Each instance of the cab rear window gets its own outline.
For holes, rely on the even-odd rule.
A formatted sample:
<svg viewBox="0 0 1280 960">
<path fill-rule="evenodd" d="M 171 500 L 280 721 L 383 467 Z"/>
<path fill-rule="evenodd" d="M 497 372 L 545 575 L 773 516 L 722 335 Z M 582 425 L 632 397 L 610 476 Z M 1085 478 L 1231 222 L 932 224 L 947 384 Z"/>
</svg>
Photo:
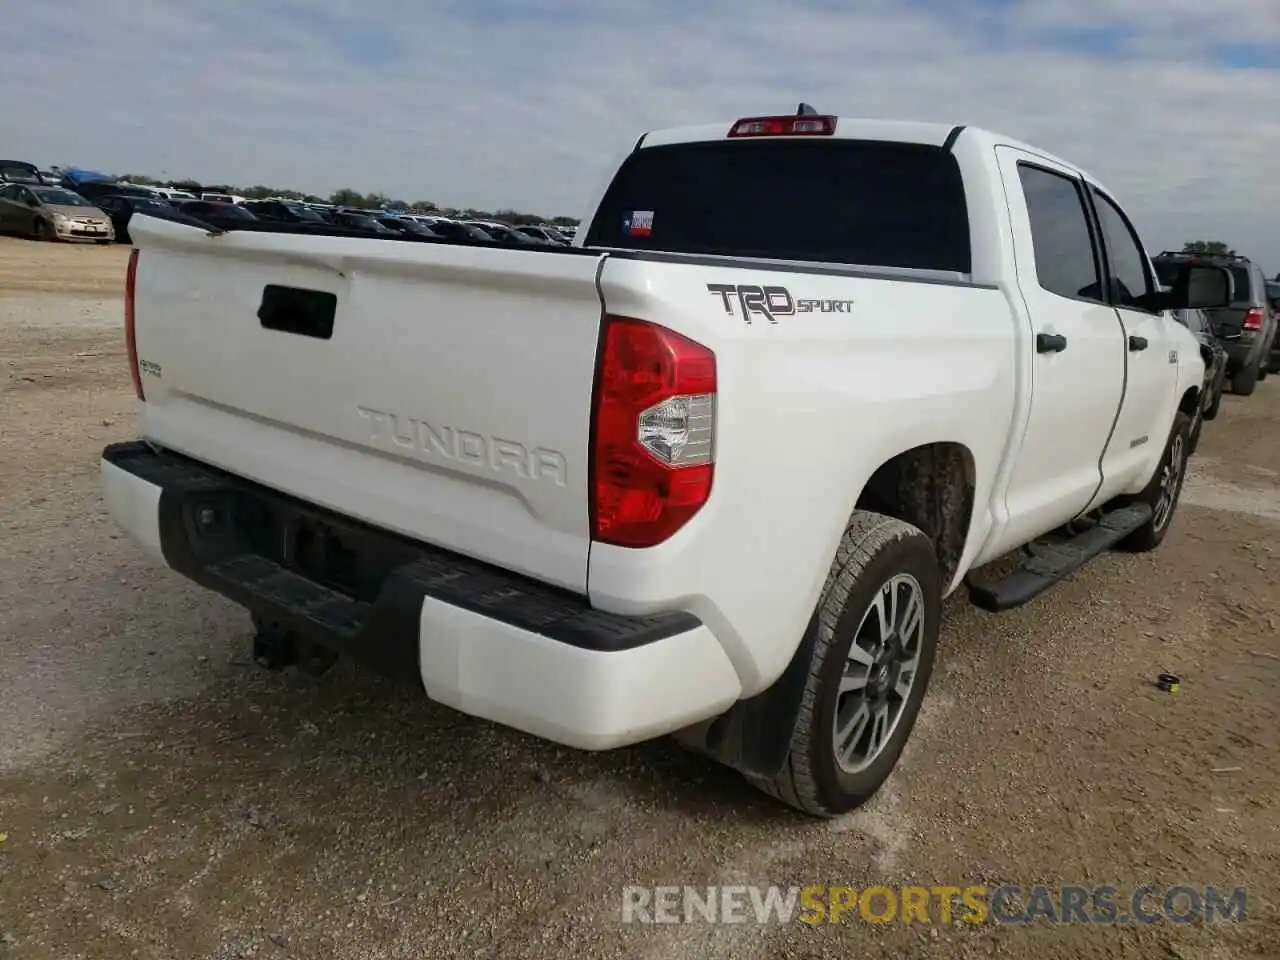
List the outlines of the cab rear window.
<svg viewBox="0 0 1280 960">
<path fill-rule="evenodd" d="M 970 230 L 961 174 L 954 155 L 935 146 L 888 142 L 822 138 L 718 141 L 647 148 L 632 154 L 618 171 L 588 231 L 587 246 L 711 255 L 919 269 L 966 273 L 971 269 Z"/>
</svg>

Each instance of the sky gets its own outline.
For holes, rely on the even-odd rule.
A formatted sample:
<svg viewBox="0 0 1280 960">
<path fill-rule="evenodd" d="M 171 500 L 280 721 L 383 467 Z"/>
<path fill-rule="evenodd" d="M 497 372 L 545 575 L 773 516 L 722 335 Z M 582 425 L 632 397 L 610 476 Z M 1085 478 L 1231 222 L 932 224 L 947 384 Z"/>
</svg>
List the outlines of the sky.
<svg viewBox="0 0 1280 960">
<path fill-rule="evenodd" d="M 11 159 L 171 178 L 290 187 L 325 194 L 342 187 L 453 206 L 578 216 L 622 153 L 646 130 L 792 110 L 802 100 L 841 116 L 928 120 L 982 126 L 1027 141 L 1085 167 L 1118 195 L 1152 252 L 1193 239 L 1221 240 L 1261 262 L 1269 276 L 1280 270 L 1280 0 L 549 0 L 31 0 L 8 8 L 0 27 L 1 150 Z"/>
</svg>

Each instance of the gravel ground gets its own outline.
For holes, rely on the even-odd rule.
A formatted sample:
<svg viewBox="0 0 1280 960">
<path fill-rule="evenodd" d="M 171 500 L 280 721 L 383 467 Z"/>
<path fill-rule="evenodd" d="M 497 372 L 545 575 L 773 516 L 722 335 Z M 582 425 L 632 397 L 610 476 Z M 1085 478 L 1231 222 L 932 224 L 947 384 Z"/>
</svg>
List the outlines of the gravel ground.
<svg viewBox="0 0 1280 960">
<path fill-rule="evenodd" d="M 1028 608 L 994 618 L 952 599 L 928 705 L 899 770 L 868 808 L 833 822 L 809 822 L 766 800 L 728 773 L 661 741 L 605 755 L 578 754 L 437 707 L 412 692 L 342 666 L 317 682 L 251 667 L 249 619 L 235 607 L 149 565 L 104 515 L 95 470 L 101 446 L 131 436 L 132 405 L 119 328 L 124 250 L 0 241 L 0 665 L 0 940 L 0 955 L 18 958 L 485 957 L 817 958 L 850 956 L 1063 958 L 1156 957 L 1209 960 L 1280 955 L 1280 832 L 1278 751 L 1280 459 L 1280 384 L 1268 380 L 1250 400 L 1229 397 L 1206 433 L 1168 542 L 1153 555 L 1104 557 Z M 619 919 L 624 884 L 799 884 L 1211 884 L 1249 888 L 1247 921 L 1229 926 L 1055 927 L 876 925 L 624 926 Z M 1150 681 L 1166 669 L 1184 678 L 1180 696 L 1157 692 Z"/>
</svg>

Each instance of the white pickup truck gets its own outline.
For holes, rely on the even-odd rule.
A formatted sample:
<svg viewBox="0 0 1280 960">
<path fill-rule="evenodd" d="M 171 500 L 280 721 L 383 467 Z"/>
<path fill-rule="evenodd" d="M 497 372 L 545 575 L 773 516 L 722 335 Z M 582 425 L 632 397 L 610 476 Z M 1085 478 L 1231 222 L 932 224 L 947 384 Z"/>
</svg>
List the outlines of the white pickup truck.
<svg viewBox="0 0 1280 960">
<path fill-rule="evenodd" d="M 825 117 L 804 106 L 795 114 L 647 133 L 619 164 L 571 248 L 523 248 L 293 233 L 259 224 L 222 231 L 141 216 L 133 220 L 125 322 L 142 439 L 104 450 L 100 478 L 112 514 L 159 562 L 249 608 L 258 627 L 258 655 L 270 665 L 328 663 L 337 652 L 411 678 L 439 703 L 581 749 L 606 749 L 672 733 L 795 807 L 822 817 L 868 800 L 890 773 L 912 728 L 934 663 L 942 598 L 964 585 L 976 604 L 993 612 L 1020 605 L 1112 546 L 1149 550 L 1165 537 L 1180 491 L 1204 367 L 1194 338 L 1166 311 L 1229 303 L 1231 278 L 1223 268 L 1185 266 L 1162 288 L 1131 224 L 1109 192 L 1077 166 L 983 129 Z M 1023 546 L 1027 559 L 1001 578 L 972 571 Z"/>
</svg>

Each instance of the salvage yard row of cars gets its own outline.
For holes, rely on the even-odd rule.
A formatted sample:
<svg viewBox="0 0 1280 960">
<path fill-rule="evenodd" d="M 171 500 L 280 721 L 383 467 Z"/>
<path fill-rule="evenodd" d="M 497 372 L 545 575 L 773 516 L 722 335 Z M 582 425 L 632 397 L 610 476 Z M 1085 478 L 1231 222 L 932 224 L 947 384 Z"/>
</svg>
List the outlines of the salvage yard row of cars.
<svg viewBox="0 0 1280 960">
<path fill-rule="evenodd" d="M 69 180 L 25 162 L 0 160 L 0 231 L 39 240 L 94 241 L 101 243 L 130 242 L 128 223 L 134 213 L 194 219 L 217 226 L 223 221 L 285 223 L 304 228 L 337 227 L 374 236 L 408 239 L 449 239 L 521 246 L 570 245 L 576 228 L 556 224 L 518 225 L 492 220 L 462 220 L 440 216 L 309 203 L 289 198 L 245 200 L 222 194 L 197 195 L 178 190 L 162 190 L 110 180 Z"/>
</svg>

